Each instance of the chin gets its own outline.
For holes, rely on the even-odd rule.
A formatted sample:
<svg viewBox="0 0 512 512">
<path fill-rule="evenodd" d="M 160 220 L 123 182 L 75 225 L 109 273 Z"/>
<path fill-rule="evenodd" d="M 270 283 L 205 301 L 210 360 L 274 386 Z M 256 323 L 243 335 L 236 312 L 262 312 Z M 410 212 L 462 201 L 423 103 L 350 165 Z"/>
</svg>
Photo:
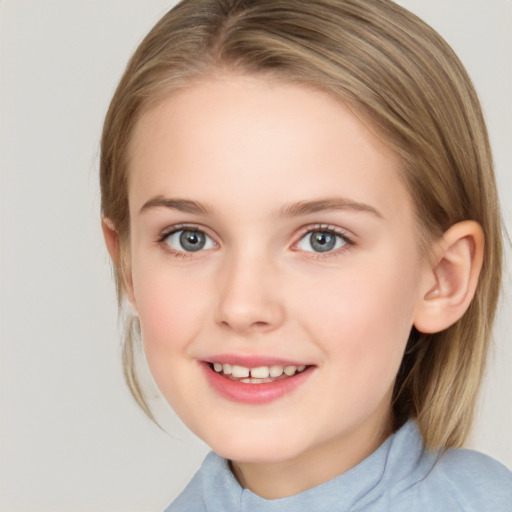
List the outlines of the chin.
<svg viewBox="0 0 512 512">
<path fill-rule="evenodd" d="M 273 436 L 245 436 L 231 435 L 224 439 L 207 440 L 207 444 L 218 454 L 226 459 L 238 462 L 255 463 L 275 463 L 290 460 L 296 457 L 303 451 L 304 447 L 300 448 L 299 443 L 290 442 L 291 440 L 285 436 L 281 435 L 276 438 Z M 287 442 L 283 443 L 284 438 Z"/>
</svg>

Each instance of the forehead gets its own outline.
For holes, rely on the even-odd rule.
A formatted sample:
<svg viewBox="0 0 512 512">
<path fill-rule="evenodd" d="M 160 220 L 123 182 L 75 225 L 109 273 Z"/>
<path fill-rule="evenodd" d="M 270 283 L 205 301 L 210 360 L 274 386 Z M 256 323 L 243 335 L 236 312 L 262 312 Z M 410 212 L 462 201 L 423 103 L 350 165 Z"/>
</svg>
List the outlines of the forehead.
<svg viewBox="0 0 512 512">
<path fill-rule="evenodd" d="M 400 178 L 400 160 L 371 124 L 357 116 L 344 104 L 327 94 L 307 86 L 277 82 L 253 76 L 227 76 L 200 82 L 173 93 L 142 116 L 135 127 L 129 151 L 129 193 L 131 206 L 137 207 L 149 196 L 158 194 L 211 200 L 228 186 L 234 198 L 258 200 L 261 207 L 268 206 L 269 198 L 280 193 L 291 201 L 304 199 L 303 195 L 322 196 L 350 193 L 352 199 L 380 204 L 387 194 L 391 197 L 407 195 Z"/>
</svg>

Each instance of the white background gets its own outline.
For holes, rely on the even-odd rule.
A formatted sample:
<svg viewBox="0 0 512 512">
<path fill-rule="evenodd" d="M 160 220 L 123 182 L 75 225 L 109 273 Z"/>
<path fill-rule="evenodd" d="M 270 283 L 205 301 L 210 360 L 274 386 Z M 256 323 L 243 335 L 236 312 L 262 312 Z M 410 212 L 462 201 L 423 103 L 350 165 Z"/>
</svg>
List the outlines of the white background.
<svg viewBox="0 0 512 512">
<path fill-rule="evenodd" d="M 98 148 L 102 122 L 111 95 L 127 60 L 143 36 L 173 2 L 168 0 L 4 0 L 0 5 L 0 213 L 1 244 L 0 275 L 1 341 L 1 437 L 0 510 L 9 512 L 140 511 L 162 510 L 186 484 L 207 451 L 205 446 L 189 434 L 169 412 L 165 422 L 172 435 L 165 434 L 145 418 L 131 398 L 122 378 L 114 287 L 99 225 Z M 499 184 L 507 226 L 512 232 L 512 2 L 505 0 L 405 0 L 401 2 L 434 26 L 458 52 L 474 80 L 482 100 L 494 149 Z M 509 262 L 505 292 L 496 329 L 496 344 L 483 393 L 471 446 L 490 454 L 512 468 L 512 281 Z"/>
</svg>

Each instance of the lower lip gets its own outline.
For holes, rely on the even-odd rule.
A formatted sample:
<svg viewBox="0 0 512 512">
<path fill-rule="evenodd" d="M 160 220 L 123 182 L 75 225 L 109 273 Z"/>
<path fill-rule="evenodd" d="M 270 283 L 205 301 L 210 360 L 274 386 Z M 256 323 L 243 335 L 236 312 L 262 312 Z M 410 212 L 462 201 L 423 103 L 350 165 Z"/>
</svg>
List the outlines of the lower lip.
<svg viewBox="0 0 512 512">
<path fill-rule="evenodd" d="M 308 367 L 303 371 L 287 378 L 268 383 L 254 384 L 240 382 L 226 378 L 212 369 L 208 363 L 202 363 L 203 370 L 210 385 L 217 393 L 231 401 L 249 404 L 261 404 L 271 402 L 280 398 L 292 392 L 307 381 L 315 367 Z"/>
</svg>

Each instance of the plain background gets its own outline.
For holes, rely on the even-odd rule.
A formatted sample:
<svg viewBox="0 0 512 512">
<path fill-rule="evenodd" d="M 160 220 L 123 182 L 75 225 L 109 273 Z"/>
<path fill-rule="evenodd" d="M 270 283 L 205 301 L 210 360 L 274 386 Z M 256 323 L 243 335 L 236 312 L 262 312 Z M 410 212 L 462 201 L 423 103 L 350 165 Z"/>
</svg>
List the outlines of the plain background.
<svg viewBox="0 0 512 512">
<path fill-rule="evenodd" d="M 127 60 L 143 36 L 173 2 L 168 0 L 5 0 L 0 3 L 0 191 L 1 265 L 0 269 L 1 345 L 1 440 L 0 509 L 8 512 L 141 511 L 162 510 L 185 485 L 208 450 L 168 412 L 164 422 L 171 436 L 158 429 L 139 411 L 123 382 L 113 281 L 99 225 L 98 147 L 102 121 L 111 96 Z M 491 135 L 504 214 L 508 229 L 512 231 L 512 2 L 504 0 L 402 0 L 404 4 L 434 26 L 457 51 L 472 76 L 480 94 Z M 496 332 L 496 344 L 478 412 L 475 432 L 470 445 L 512 466 L 512 282 L 509 264 Z"/>
</svg>

